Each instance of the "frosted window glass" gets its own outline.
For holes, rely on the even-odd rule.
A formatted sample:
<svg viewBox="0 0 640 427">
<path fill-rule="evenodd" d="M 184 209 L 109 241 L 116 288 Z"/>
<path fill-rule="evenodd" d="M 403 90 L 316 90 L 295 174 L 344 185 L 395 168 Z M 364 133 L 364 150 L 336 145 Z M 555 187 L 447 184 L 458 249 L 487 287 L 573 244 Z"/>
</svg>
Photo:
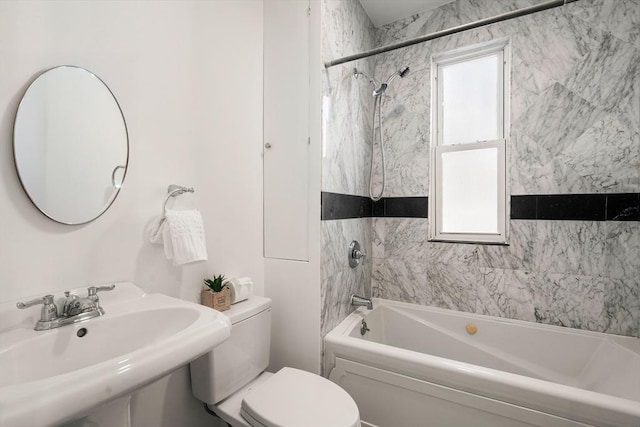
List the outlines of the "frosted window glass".
<svg viewBox="0 0 640 427">
<path fill-rule="evenodd" d="M 464 151 L 446 152 L 442 153 L 442 232 L 449 233 L 498 233 L 498 224 L 497 200 L 498 194 L 497 175 L 498 151 L 497 147 Z"/>
<path fill-rule="evenodd" d="M 442 90 L 442 144 L 446 145 L 495 140 L 502 137 L 499 132 L 498 119 L 498 68 L 500 57 L 497 53 L 496 54 L 454 64 L 441 66 Z"/>
</svg>

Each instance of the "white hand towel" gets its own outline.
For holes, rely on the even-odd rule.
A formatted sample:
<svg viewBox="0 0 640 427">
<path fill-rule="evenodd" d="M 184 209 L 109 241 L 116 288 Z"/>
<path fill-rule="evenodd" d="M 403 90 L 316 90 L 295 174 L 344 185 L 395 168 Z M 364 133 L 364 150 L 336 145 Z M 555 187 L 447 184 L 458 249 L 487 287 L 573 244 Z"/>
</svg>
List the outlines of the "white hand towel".
<svg viewBox="0 0 640 427">
<path fill-rule="evenodd" d="M 203 222 L 200 212 L 196 210 L 189 210 L 181 211 L 167 210 L 165 224 L 163 224 L 163 237 L 166 259 L 173 259 L 174 265 L 181 265 L 193 262 L 207 260 L 208 258 L 205 239 Z"/>
<path fill-rule="evenodd" d="M 149 239 L 151 243 L 159 245 L 164 245 L 165 257 L 169 260 L 173 260 L 173 250 L 169 228 L 167 224 L 166 217 L 161 217 L 152 224 L 149 230 Z"/>
<path fill-rule="evenodd" d="M 165 216 L 163 223 L 161 225 L 161 231 L 160 231 L 162 243 L 163 241 L 165 257 L 169 260 L 174 260 L 174 265 L 175 263 L 173 252 L 173 243 L 172 243 L 170 231 L 168 223 Z"/>
</svg>

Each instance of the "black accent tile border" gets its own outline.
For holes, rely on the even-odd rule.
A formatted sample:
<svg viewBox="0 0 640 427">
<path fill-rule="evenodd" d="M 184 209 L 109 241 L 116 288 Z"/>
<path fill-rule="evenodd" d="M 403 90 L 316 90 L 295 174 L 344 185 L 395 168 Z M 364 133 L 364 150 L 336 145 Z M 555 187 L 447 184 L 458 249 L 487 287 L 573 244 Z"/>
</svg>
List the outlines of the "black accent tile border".
<svg viewBox="0 0 640 427">
<path fill-rule="evenodd" d="M 326 192 L 321 192 L 321 220 L 328 220 L 375 217 L 396 217 L 419 218 L 426 218 L 428 211 L 428 201 L 427 197 L 411 197 L 383 198 L 376 202 L 367 197 Z"/>
<path fill-rule="evenodd" d="M 618 194 L 577 194 L 555 195 L 527 195 L 511 196 L 511 219 L 558 220 L 612 221 L 640 221 L 640 193 L 622 193 Z"/>
<path fill-rule="evenodd" d="M 592 194 L 590 195 L 552 195 L 538 196 L 537 200 L 536 219 L 551 220 L 581 220 L 604 221 L 606 218 L 606 195 L 600 194 Z"/>
<path fill-rule="evenodd" d="M 396 197 L 394 198 L 383 198 L 374 203 L 374 217 L 394 217 L 417 218 L 427 218 L 428 214 L 428 197 Z M 379 204 L 380 208 L 376 208 Z"/>
<path fill-rule="evenodd" d="M 577 194 L 555 195 L 511 195 L 511 220 L 573 220 L 596 221 L 640 221 L 640 193 L 616 193 L 612 194 Z M 321 220 L 328 220 L 376 217 L 428 218 L 428 197 L 399 197 L 383 198 L 376 202 L 371 201 L 368 197 L 326 192 L 321 192 Z"/>
<path fill-rule="evenodd" d="M 640 221 L 640 193 L 625 193 L 623 194 L 615 194 L 607 195 L 607 199 L 606 216 L 607 220 L 618 221 Z"/>
<path fill-rule="evenodd" d="M 511 196 L 511 210 L 510 219 L 536 219 L 537 196 Z"/>
<path fill-rule="evenodd" d="M 371 199 L 367 197 L 327 192 L 321 192 L 321 220 L 328 220 L 372 217 L 373 207 L 373 203 Z"/>
</svg>

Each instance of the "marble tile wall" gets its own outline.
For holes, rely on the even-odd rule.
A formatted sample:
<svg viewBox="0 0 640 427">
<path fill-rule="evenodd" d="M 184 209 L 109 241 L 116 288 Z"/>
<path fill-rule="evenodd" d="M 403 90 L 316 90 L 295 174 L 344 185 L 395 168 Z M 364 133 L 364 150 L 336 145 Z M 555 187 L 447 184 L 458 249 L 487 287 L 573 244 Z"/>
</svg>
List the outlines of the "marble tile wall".
<svg viewBox="0 0 640 427">
<path fill-rule="evenodd" d="M 362 296 L 371 297 L 371 283 L 372 261 L 370 256 L 365 257 L 362 263 L 355 268 L 350 268 L 348 264 L 348 247 L 352 240 L 357 240 L 360 244 L 363 251 L 370 255 L 371 241 L 372 218 L 322 221 L 322 229 L 321 308 L 321 330 L 322 336 L 339 324 L 353 309 L 349 304 L 349 298 L 352 293 Z"/>
<path fill-rule="evenodd" d="M 323 70 L 323 98 L 322 191 L 337 193 L 368 196 L 368 176 L 371 153 L 371 120 L 373 109 L 372 87 L 365 77 L 354 78 L 354 67 L 370 76 L 374 76 L 374 59 L 367 59 L 329 68 Z M 357 0 L 324 0 L 322 4 L 322 60 L 329 60 L 371 49 L 374 47 L 375 28 Z"/>
<path fill-rule="evenodd" d="M 583 0 L 561 7 L 377 56 L 374 73 L 382 77 L 408 64 L 412 73 L 389 88 L 384 107 L 388 182 L 386 196 L 427 196 L 429 183 L 430 55 L 495 38 L 509 37 L 511 45 L 511 127 L 508 162 L 510 193 L 515 195 L 640 192 L 640 8 L 635 0 Z M 632 336 L 640 335 L 640 222 L 510 220 L 510 247 L 427 242 L 428 219 L 373 218 L 373 296 L 465 311 Z M 440 8 L 376 29 L 376 44 L 383 45 L 529 5 L 538 1 L 457 0 Z"/>
<path fill-rule="evenodd" d="M 548 194 L 614 192 L 637 192 L 640 185 L 640 140 L 638 135 L 640 111 L 640 51 L 636 36 L 626 36 L 633 42 L 618 38 L 610 32 L 628 26 L 632 35 L 637 30 L 639 17 L 637 2 L 622 0 L 582 0 L 565 7 L 535 14 L 376 56 L 375 75 L 386 76 L 407 64 L 412 69 L 406 78 L 396 81 L 386 92 L 384 113 L 385 117 L 387 180 L 387 196 L 427 196 L 429 186 L 430 58 L 432 54 L 496 38 L 510 37 L 512 52 L 511 98 L 510 185 L 511 194 Z M 458 0 L 435 10 L 377 29 L 376 42 L 383 45 L 424 34 L 537 2 L 523 1 Z"/>
<path fill-rule="evenodd" d="M 426 241 L 428 219 L 373 218 L 373 296 L 475 313 L 551 324 L 638 337 L 640 322 L 640 285 L 638 278 L 640 267 L 640 235 L 638 222 L 594 221 L 511 221 L 511 237 L 509 246 L 454 244 Z"/>
<path fill-rule="evenodd" d="M 368 175 L 371 156 L 371 118 L 373 103 L 370 84 L 363 78 L 354 79 L 353 70 L 355 66 L 370 76 L 374 75 L 374 59 L 368 59 L 323 70 L 323 96 L 322 191 L 343 194 L 368 196 Z M 323 336 L 347 316 L 352 310 L 349 304 L 349 296 L 354 293 L 367 296 L 371 295 L 371 260 L 366 257 L 363 264 L 354 269 L 349 268 L 347 256 L 349 242 L 357 239 L 365 252 L 370 254 L 372 225 L 371 218 L 337 220 L 322 221 L 321 284 L 321 330 Z M 357 0 L 323 0 L 321 8 L 322 55 L 324 61 L 374 48 L 375 28 Z"/>
</svg>

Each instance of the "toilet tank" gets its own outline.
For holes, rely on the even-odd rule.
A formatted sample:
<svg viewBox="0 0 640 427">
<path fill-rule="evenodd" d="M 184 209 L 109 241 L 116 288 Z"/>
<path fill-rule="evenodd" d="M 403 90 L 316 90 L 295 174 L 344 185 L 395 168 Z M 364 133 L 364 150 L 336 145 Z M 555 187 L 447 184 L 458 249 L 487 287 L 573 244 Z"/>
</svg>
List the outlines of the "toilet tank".
<svg viewBox="0 0 640 427">
<path fill-rule="evenodd" d="M 250 382 L 266 369 L 269 363 L 271 322 L 271 300 L 264 297 L 253 296 L 248 300 L 232 305 L 230 309 L 221 313 L 229 317 L 232 324 L 230 338 L 216 347 L 210 352 L 191 362 L 190 367 L 192 386 L 192 391 L 195 397 L 208 404 L 215 404 L 227 397 Z"/>
</svg>

